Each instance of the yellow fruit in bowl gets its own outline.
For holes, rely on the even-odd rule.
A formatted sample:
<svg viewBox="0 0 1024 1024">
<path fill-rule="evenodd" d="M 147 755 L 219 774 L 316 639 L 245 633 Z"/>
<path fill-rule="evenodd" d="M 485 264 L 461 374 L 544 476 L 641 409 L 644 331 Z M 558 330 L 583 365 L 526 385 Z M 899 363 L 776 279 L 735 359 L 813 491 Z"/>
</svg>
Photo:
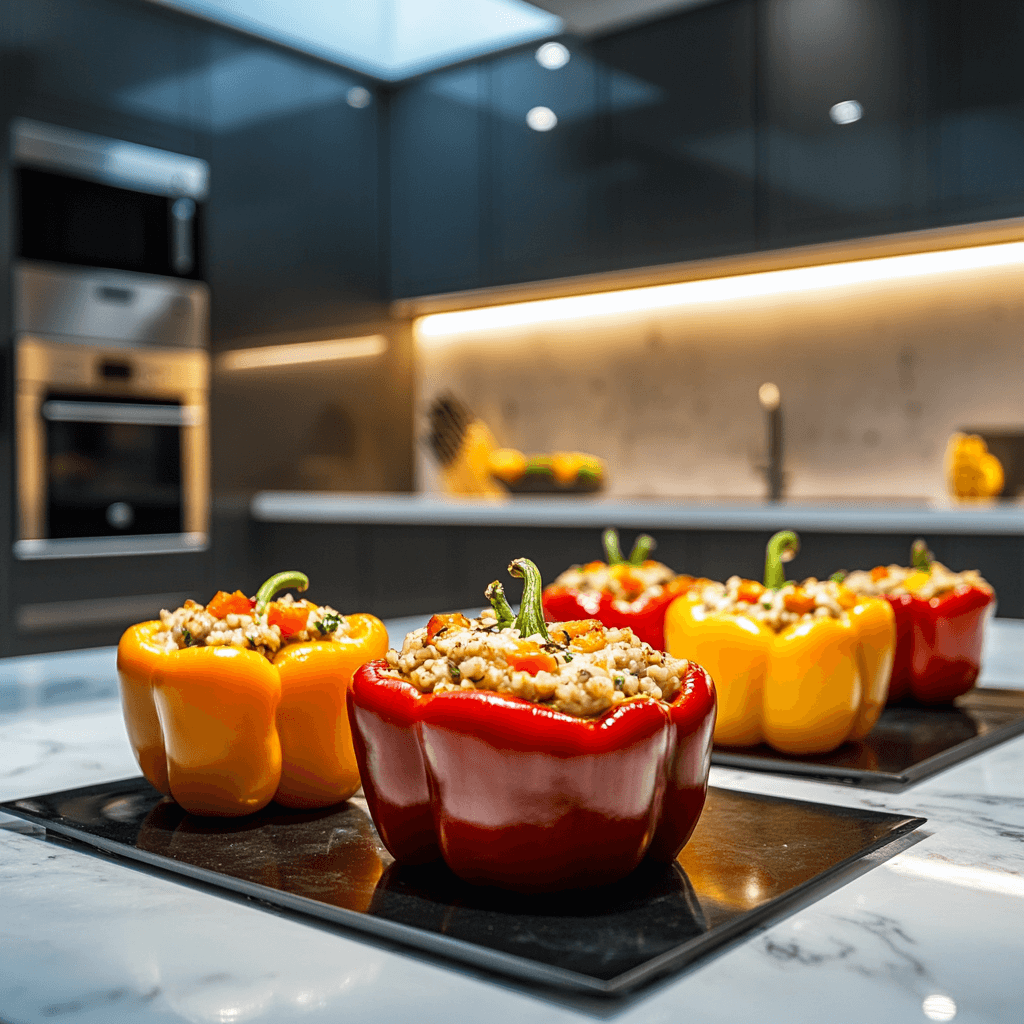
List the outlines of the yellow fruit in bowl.
<svg viewBox="0 0 1024 1024">
<path fill-rule="evenodd" d="M 963 498 L 994 497 L 1001 492 L 1005 483 L 1002 464 L 995 456 L 989 453 L 984 439 L 977 434 L 968 435 L 957 432 L 950 437 L 945 454 L 945 473 L 948 488 L 954 497 Z"/>
<path fill-rule="evenodd" d="M 489 471 L 492 476 L 507 484 L 513 484 L 522 477 L 526 470 L 527 460 L 525 455 L 516 449 L 508 448 L 499 448 L 490 453 L 488 464 Z"/>
<path fill-rule="evenodd" d="M 571 486 L 577 483 L 582 475 L 591 479 L 600 479 L 603 474 L 603 463 L 596 457 L 582 452 L 554 452 L 551 456 L 551 462 L 555 481 L 562 486 Z"/>
</svg>

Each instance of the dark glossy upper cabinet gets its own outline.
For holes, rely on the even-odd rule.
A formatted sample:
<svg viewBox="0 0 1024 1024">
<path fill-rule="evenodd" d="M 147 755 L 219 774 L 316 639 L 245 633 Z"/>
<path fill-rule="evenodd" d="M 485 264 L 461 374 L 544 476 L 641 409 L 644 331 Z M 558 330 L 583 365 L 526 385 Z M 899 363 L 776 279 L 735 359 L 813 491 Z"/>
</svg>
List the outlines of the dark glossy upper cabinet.
<svg viewBox="0 0 1024 1024">
<path fill-rule="evenodd" d="M 214 345 L 222 346 L 268 336 L 288 340 L 340 330 L 345 324 L 379 317 L 385 288 L 380 234 L 378 126 L 381 118 L 380 99 L 356 76 L 323 62 L 219 30 L 210 36 L 208 61 L 211 194 L 208 228 Z"/>
<path fill-rule="evenodd" d="M 604 268 L 609 263 L 606 203 L 602 203 L 602 177 L 607 160 L 599 145 L 600 106 L 598 65 L 582 46 L 569 40 L 566 44 L 568 61 L 557 67 L 542 66 L 534 47 L 499 56 L 485 65 L 489 80 L 489 143 L 486 162 L 487 200 L 484 223 L 491 240 L 490 265 L 485 271 L 488 282 L 498 284 L 567 276 Z"/>
<path fill-rule="evenodd" d="M 486 77 L 482 65 L 472 64 L 465 67 L 437 72 L 397 89 L 391 100 L 390 137 L 391 193 L 391 269 L 393 294 L 398 297 L 477 287 L 483 283 L 482 190 L 482 155 L 486 118 Z"/>
<path fill-rule="evenodd" d="M 1024 24 L 1024 4 L 1019 0 L 932 0 L 932 48 L 935 82 L 933 116 L 939 154 L 937 198 L 939 219 L 944 222 L 962 222 L 1024 215 Z"/>
<path fill-rule="evenodd" d="M 610 156 L 605 173 L 606 192 L 611 212 L 619 265 L 634 266 L 746 251 L 755 248 L 756 127 L 755 122 L 755 6 L 753 0 L 728 0 L 596 40 L 592 50 L 603 70 L 603 99 L 608 118 Z"/>
<path fill-rule="evenodd" d="M 156 5 L 129 0 L 9 0 L 4 4 L 5 36 L 0 62 L 3 66 L 3 104 L 8 113 L 192 155 L 201 155 L 200 131 L 206 100 L 203 36 L 206 25 Z"/>
<path fill-rule="evenodd" d="M 927 58 L 925 51 L 927 0 L 759 0 L 759 48 L 762 208 L 762 244 L 771 247 L 885 233 L 923 226 L 928 219 Z"/>
</svg>

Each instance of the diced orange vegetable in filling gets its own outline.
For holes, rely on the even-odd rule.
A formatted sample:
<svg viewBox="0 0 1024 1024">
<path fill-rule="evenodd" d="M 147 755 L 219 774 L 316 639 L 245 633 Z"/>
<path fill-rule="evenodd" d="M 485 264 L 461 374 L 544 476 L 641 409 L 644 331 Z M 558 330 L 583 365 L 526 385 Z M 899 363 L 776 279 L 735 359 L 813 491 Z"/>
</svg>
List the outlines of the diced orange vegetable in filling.
<svg viewBox="0 0 1024 1024">
<path fill-rule="evenodd" d="M 742 580 L 737 591 L 737 601 L 753 604 L 757 602 L 765 592 L 765 588 L 758 582 L 751 580 Z"/>
<path fill-rule="evenodd" d="M 814 610 L 815 605 L 815 600 L 813 596 L 801 588 L 797 588 L 796 590 L 785 595 L 783 601 L 786 610 L 799 615 L 806 614 Z"/>
<path fill-rule="evenodd" d="M 604 629 L 600 628 L 580 634 L 572 639 L 570 645 L 571 649 L 580 653 L 591 653 L 595 651 L 603 649 L 607 646 L 607 641 Z"/>
<path fill-rule="evenodd" d="M 518 671 L 524 671 L 534 676 L 541 671 L 553 672 L 557 666 L 557 661 L 553 655 L 542 650 L 533 644 L 521 644 L 517 649 L 506 653 L 506 660 L 512 669 Z"/>
<path fill-rule="evenodd" d="M 666 593 L 676 596 L 686 593 L 690 590 L 697 581 L 694 577 L 687 575 L 679 575 L 664 585 Z"/>
<path fill-rule="evenodd" d="M 232 593 L 220 591 L 210 600 L 207 606 L 207 610 L 218 619 L 222 619 L 229 614 L 248 615 L 252 614 L 253 602 L 239 590 Z"/>
<path fill-rule="evenodd" d="M 470 624 L 469 620 L 460 612 L 442 614 L 434 614 L 428 622 L 427 631 L 427 642 L 431 643 L 440 632 L 450 627 L 468 628 Z"/>
<path fill-rule="evenodd" d="M 877 566 L 871 570 L 871 577 L 873 581 L 878 581 L 887 577 L 889 573 L 887 567 L 883 566 Z"/>
<path fill-rule="evenodd" d="M 559 642 L 561 638 L 558 634 L 565 633 L 570 640 L 596 630 L 603 629 L 601 622 L 596 619 L 581 619 L 550 624 L 549 629 L 553 639 Z"/>
<path fill-rule="evenodd" d="M 282 637 L 287 637 L 305 630 L 312 605 L 303 601 L 288 605 L 274 602 L 269 606 L 267 621 L 269 626 L 277 625 L 280 629 Z"/>
</svg>

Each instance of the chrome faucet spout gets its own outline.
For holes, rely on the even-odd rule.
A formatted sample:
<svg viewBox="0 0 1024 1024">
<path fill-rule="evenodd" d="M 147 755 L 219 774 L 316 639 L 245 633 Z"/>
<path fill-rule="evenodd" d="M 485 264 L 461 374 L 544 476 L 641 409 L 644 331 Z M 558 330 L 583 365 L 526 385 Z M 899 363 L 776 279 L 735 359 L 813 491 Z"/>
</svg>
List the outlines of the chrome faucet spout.
<svg viewBox="0 0 1024 1024">
<path fill-rule="evenodd" d="M 783 432 L 780 391 L 774 383 L 767 382 L 761 385 L 758 394 L 759 401 L 766 414 L 766 436 L 767 460 L 764 469 L 768 489 L 767 500 L 775 503 L 782 499 L 784 490 L 783 454 Z"/>
</svg>

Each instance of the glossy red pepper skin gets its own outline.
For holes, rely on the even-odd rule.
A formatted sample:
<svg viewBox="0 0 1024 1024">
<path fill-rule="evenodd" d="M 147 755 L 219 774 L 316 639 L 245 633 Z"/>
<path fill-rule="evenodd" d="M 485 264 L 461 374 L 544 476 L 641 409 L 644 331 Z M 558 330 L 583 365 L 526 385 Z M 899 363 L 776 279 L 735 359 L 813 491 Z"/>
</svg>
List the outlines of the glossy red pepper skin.
<svg viewBox="0 0 1024 1024">
<path fill-rule="evenodd" d="M 660 593 L 652 598 L 626 602 L 617 599 L 608 593 L 584 592 L 563 586 L 551 585 L 543 591 L 543 607 L 546 621 L 551 622 L 595 618 L 608 628 L 630 627 L 639 639 L 660 651 L 665 650 L 664 627 L 665 614 L 669 604 L 688 589 L 688 585 L 695 581 L 690 577 L 679 577 L 670 583 L 663 586 Z"/>
<path fill-rule="evenodd" d="M 369 810 L 383 842 L 398 861 L 411 865 L 441 858 L 464 880 L 532 893 L 609 884 L 632 871 L 646 854 L 670 862 L 685 845 L 700 815 L 706 794 L 716 704 L 713 684 L 704 669 L 692 663 L 679 695 L 671 705 L 647 698 L 629 700 L 596 719 L 580 719 L 547 709 L 531 702 L 486 691 L 452 691 L 426 696 L 393 674 L 383 660 L 364 665 L 356 674 L 348 698 L 357 755 Z"/>
<path fill-rule="evenodd" d="M 950 702 L 974 686 L 980 671 L 984 626 L 994 600 L 994 594 L 989 590 L 970 586 L 957 588 L 927 600 L 912 594 L 886 595 L 896 617 L 896 650 L 888 698 L 889 703 L 910 697 L 922 704 L 942 704 Z"/>
</svg>

